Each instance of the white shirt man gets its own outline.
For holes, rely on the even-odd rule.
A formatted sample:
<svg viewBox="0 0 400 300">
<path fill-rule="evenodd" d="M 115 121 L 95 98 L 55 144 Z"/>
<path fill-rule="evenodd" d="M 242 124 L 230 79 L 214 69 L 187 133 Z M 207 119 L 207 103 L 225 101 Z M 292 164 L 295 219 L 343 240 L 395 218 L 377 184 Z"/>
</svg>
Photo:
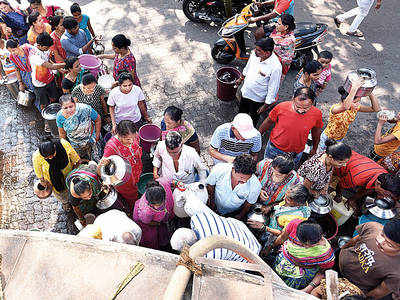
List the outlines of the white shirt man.
<svg viewBox="0 0 400 300">
<path fill-rule="evenodd" d="M 259 116 L 258 115 L 267 110 L 270 104 L 274 103 L 280 86 L 280 81 L 282 73 L 282 66 L 278 58 L 273 51 L 274 47 L 274 41 L 270 38 L 263 38 L 256 42 L 256 48 L 251 54 L 248 62 L 243 71 L 243 75 L 239 82 L 245 80 L 241 89 L 242 95 L 242 99 L 240 103 L 239 112 L 249 114 L 253 121 L 255 127 L 258 121 Z"/>
</svg>

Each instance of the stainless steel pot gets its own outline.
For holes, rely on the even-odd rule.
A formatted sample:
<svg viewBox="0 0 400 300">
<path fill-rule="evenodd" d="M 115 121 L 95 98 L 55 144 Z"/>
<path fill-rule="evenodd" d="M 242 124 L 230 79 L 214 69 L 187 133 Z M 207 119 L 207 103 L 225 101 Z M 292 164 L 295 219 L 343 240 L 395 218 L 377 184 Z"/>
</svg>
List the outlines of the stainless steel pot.
<svg viewBox="0 0 400 300">
<path fill-rule="evenodd" d="M 99 196 L 99 200 L 96 204 L 97 208 L 104 210 L 109 208 L 116 202 L 118 198 L 118 194 L 115 189 L 111 187 L 108 187 L 103 189 Z"/>
<path fill-rule="evenodd" d="M 102 43 L 98 42 L 94 45 L 93 51 L 95 55 L 100 55 L 104 53 L 105 51 L 105 47 Z"/>
<path fill-rule="evenodd" d="M 389 198 L 377 199 L 375 199 L 371 197 L 367 197 L 365 203 L 365 205 L 368 211 L 375 216 L 382 219 L 391 219 L 395 217 L 396 213 L 395 205 L 395 201 Z"/>
<path fill-rule="evenodd" d="M 322 195 L 312 201 L 309 206 L 310 206 L 311 210 L 320 215 L 326 214 L 330 212 L 333 206 L 333 202 L 331 198 L 327 195 Z"/>
<path fill-rule="evenodd" d="M 262 211 L 262 205 L 257 203 L 248 215 L 247 221 L 254 221 L 264 223 L 269 219 L 265 216 L 264 215 Z"/>
<path fill-rule="evenodd" d="M 343 86 L 345 90 L 346 90 L 349 94 L 352 86 L 352 83 L 356 81 L 360 78 L 364 78 L 364 83 L 358 90 L 356 94 L 356 97 L 362 97 L 369 96 L 372 92 L 376 86 L 377 84 L 376 72 L 372 69 L 368 68 L 359 68 L 361 69 L 354 70 L 349 73 Z"/>
<path fill-rule="evenodd" d="M 54 137 L 58 137 L 58 128 L 56 122 L 57 113 L 61 110 L 61 104 L 57 103 L 53 103 L 49 105 L 42 111 L 42 116 L 46 121 L 47 119 L 48 123 L 51 133 Z"/>
<path fill-rule="evenodd" d="M 23 92 L 21 90 L 18 94 L 17 101 L 18 104 L 26 107 L 30 107 L 33 103 L 34 99 L 34 97 L 30 95 L 31 94 L 27 91 Z"/>
<path fill-rule="evenodd" d="M 103 183 L 105 185 L 117 186 L 127 182 L 131 175 L 131 165 L 126 160 L 119 156 L 115 155 L 112 155 L 107 158 L 111 161 L 106 165 L 105 165 L 100 168 L 100 172 Z"/>
</svg>

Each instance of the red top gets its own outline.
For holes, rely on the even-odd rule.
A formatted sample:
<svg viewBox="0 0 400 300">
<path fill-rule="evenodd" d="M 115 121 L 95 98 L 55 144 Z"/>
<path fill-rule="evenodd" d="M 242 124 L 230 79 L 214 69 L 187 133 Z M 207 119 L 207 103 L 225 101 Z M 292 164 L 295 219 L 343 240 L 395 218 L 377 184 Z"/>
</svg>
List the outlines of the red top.
<svg viewBox="0 0 400 300">
<path fill-rule="evenodd" d="M 67 56 L 66 57 L 66 52 L 62 47 L 60 40 L 60 39 L 56 34 L 54 30 L 50 35 L 52 38 L 54 43 L 53 44 L 50 48 L 53 52 L 56 52 L 65 60 Z M 58 63 L 62 63 L 64 61 L 55 61 Z"/>
<path fill-rule="evenodd" d="M 296 112 L 293 108 L 292 101 L 287 101 L 279 104 L 270 112 L 269 117 L 276 124 L 270 135 L 270 141 L 279 149 L 285 152 L 292 152 L 299 153 L 303 151 L 310 131 L 313 127 L 321 128 L 323 127 L 322 114 L 320 110 L 313 105 L 310 110 L 303 115 Z"/>
<path fill-rule="evenodd" d="M 291 5 L 294 0 L 277 0 L 279 1 L 275 1 L 274 10 L 275 11 L 280 15 L 288 9 Z"/>
<path fill-rule="evenodd" d="M 387 173 L 385 169 L 372 160 L 352 150 L 352 155 L 350 159 L 344 167 L 338 168 L 340 169 L 335 168 L 334 174 L 338 176 L 340 180 L 339 183 L 342 188 L 346 188 L 363 187 L 366 189 L 374 189 L 374 184 L 380 174 Z"/>
</svg>

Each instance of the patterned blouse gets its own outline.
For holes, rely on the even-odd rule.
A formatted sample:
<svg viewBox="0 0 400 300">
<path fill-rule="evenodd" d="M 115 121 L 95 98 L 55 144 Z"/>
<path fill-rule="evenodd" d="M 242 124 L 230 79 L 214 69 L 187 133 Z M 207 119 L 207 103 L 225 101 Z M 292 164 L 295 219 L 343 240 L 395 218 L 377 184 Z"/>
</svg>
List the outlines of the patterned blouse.
<svg viewBox="0 0 400 300">
<path fill-rule="evenodd" d="M 136 71 L 136 61 L 134 56 L 130 51 L 129 54 L 123 58 L 121 58 L 116 54 L 115 58 L 114 59 L 113 76 L 115 80 L 117 80 L 119 72 L 124 69 L 130 72 L 134 72 L 134 84 L 140 87 L 141 87 L 141 84 Z"/>
<path fill-rule="evenodd" d="M 352 108 L 343 112 L 336 114 L 332 114 L 332 109 L 340 104 L 334 104 L 330 109 L 329 118 L 327 126 L 324 131 L 327 136 L 335 140 L 339 140 L 343 139 L 346 135 L 350 125 L 355 119 L 360 108 L 358 105 L 357 108 Z"/>
<path fill-rule="evenodd" d="M 326 170 L 326 166 L 319 158 L 326 153 L 320 153 L 313 156 L 301 165 L 297 173 L 304 178 L 309 180 L 312 183 L 310 187 L 314 190 L 320 191 L 324 189 L 330 183 L 332 174 L 333 172 L 333 168 L 329 171 Z"/>
<path fill-rule="evenodd" d="M 277 55 L 281 62 L 283 68 L 282 73 L 286 74 L 290 67 L 290 65 L 294 56 L 295 51 L 295 43 L 296 39 L 293 31 L 286 34 L 277 33 L 275 28 L 275 30 L 271 33 L 270 37 L 274 40 L 275 44 L 274 51 Z"/>
<path fill-rule="evenodd" d="M 102 119 L 104 118 L 104 113 L 103 108 L 101 104 L 101 96 L 104 96 L 106 93 L 104 89 L 99 85 L 98 84 L 96 85 L 93 93 L 88 95 L 85 94 L 82 89 L 82 84 L 80 84 L 73 89 L 71 93 L 72 97 L 76 98 L 78 103 L 84 103 L 89 105 L 99 114 Z"/>
</svg>

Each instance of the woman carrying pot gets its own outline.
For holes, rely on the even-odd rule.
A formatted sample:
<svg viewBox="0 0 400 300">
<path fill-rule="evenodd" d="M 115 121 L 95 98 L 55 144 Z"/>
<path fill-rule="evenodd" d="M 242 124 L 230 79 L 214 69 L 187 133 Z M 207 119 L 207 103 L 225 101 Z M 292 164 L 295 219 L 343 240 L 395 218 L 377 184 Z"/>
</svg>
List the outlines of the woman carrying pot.
<svg viewBox="0 0 400 300">
<path fill-rule="evenodd" d="M 173 210 L 174 203 L 172 193 L 169 184 L 165 183 L 160 183 L 156 181 L 149 181 L 147 184 L 145 193 L 135 204 L 133 215 L 133 220 L 142 228 L 142 238 L 139 245 L 142 246 L 154 249 L 159 250 L 168 245 L 171 233 L 168 232 L 167 222 L 172 219 L 174 215 Z"/>
<path fill-rule="evenodd" d="M 117 155 L 128 161 L 131 167 L 131 174 L 129 179 L 124 184 L 114 187 L 125 200 L 126 207 L 130 214 L 132 213 L 135 202 L 138 198 L 138 189 L 137 185 L 139 181 L 142 170 L 142 163 L 141 159 L 142 155 L 142 149 L 139 144 L 139 140 L 135 124 L 129 120 L 123 120 L 117 125 L 116 130 L 117 134 L 109 139 L 105 147 L 103 157 L 99 163 L 99 173 L 101 166 L 106 165 L 111 161 L 107 158 L 113 155 Z"/>
<path fill-rule="evenodd" d="M 93 108 L 86 104 L 75 102 L 71 95 L 64 95 L 60 97 L 61 109 L 57 114 L 56 120 L 59 133 L 59 136 L 64 139 L 68 137 L 68 139 L 81 158 L 91 160 L 92 156 L 93 148 L 94 144 L 99 141 L 100 137 L 101 123 L 101 118 Z M 97 157 L 93 159 L 101 159 Z"/>
<path fill-rule="evenodd" d="M 338 142 L 329 138 L 325 143 L 326 145 L 326 151 L 322 153 L 317 153 L 301 165 L 298 171 L 298 174 L 303 177 L 304 181 L 303 183 L 314 197 L 327 194 L 333 171 L 336 168 L 344 167 L 350 159 L 352 152 L 350 147 L 342 142 Z"/>
<path fill-rule="evenodd" d="M 333 268 L 335 257 L 333 250 L 329 242 L 322 236 L 322 229 L 320 225 L 312 222 L 295 219 L 288 224 L 285 229 L 276 241 L 275 245 L 282 245 L 279 253 L 275 260 L 274 266 L 274 270 L 283 280 L 288 286 L 309 293 L 319 285 L 324 276 L 325 270 Z"/>
<path fill-rule="evenodd" d="M 99 200 L 99 195 L 102 190 L 102 186 L 97 171 L 97 164 L 92 161 L 89 164 L 80 166 L 69 173 L 66 179 L 66 185 L 69 192 L 69 200 L 72 207 L 82 226 L 86 226 L 86 222 L 84 216 L 89 213 L 98 214 L 96 205 Z"/>
<path fill-rule="evenodd" d="M 278 156 L 272 160 L 266 158 L 258 163 L 256 174 L 259 180 L 262 185 L 262 189 L 259 198 L 259 202 L 266 206 L 273 205 L 283 200 L 286 191 L 292 186 L 301 182 L 301 180 L 294 169 L 295 165 L 293 159 L 283 156 Z"/>
<path fill-rule="evenodd" d="M 162 136 L 162 140 L 164 140 L 166 135 L 169 131 L 174 131 L 179 132 L 182 137 L 182 141 L 184 144 L 192 147 L 200 154 L 199 138 L 195 130 L 191 124 L 187 121 L 182 119 L 183 110 L 174 106 L 168 106 L 164 112 L 164 117 L 161 123 Z"/>
<path fill-rule="evenodd" d="M 338 92 L 341 96 L 341 102 L 331 106 L 329 116 L 328 123 L 325 129 L 321 134 L 317 152 L 322 152 L 326 150 L 325 141 L 329 138 L 337 141 L 341 141 L 345 138 L 350 126 L 355 120 L 359 112 L 369 113 L 381 111 L 378 99 L 377 99 L 372 92 L 369 96 L 371 104 L 370 106 L 360 104 L 361 97 L 355 97 L 358 90 L 363 84 L 363 80 L 361 79 L 354 82 L 349 93 L 346 92 L 343 86 L 338 87 Z"/>
<path fill-rule="evenodd" d="M 115 135 L 116 131 L 116 127 L 119 122 L 123 120 L 132 120 L 138 128 L 146 122 L 150 123 L 152 122 L 148 114 L 145 102 L 145 98 L 141 88 L 134 84 L 134 79 L 130 73 L 123 71 L 118 77 L 118 81 L 120 85 L 111 90 L 107 103 L 109 105 L 112 125 L 112 130 Z"/>
<path fill-rule="evenodd" d="M 69 142 L 64 139 L 54 141 L 50 139 L 47 139 L 39 145 L 39 147 L 32 155 L 33 166 L 35 174 L 40 180 L 41 185 L 45 187 L 51 185 L 53 189 L 53 194 L 62 204 L 62 206 L 65 211 L 69 211 L 70 207 L 68 199 L 68 192 L 65 183 L 65 178 L 73 169 L 79 165 L 81 161 L 79 156 L 70 144 Z"/>
<path fill-rule="evenodd" d="M 141 87 L 139 79 L 137 75 L 136 64 L 136 60 L 129 47 L 131 44 L 131 40 L 127 39 L 125 35 L 119 34 L 112 38 L 112 47 L 115 54 L 104 54 L 98 55 L 99 58 L 114 59 L 113 72 L 113 76 L 116 81 L 119 81 L 118 77 L 121 71 L 125 70 L 130 73 L 133 79 L 132 81 L 136 86 Z"/>
</svg>

